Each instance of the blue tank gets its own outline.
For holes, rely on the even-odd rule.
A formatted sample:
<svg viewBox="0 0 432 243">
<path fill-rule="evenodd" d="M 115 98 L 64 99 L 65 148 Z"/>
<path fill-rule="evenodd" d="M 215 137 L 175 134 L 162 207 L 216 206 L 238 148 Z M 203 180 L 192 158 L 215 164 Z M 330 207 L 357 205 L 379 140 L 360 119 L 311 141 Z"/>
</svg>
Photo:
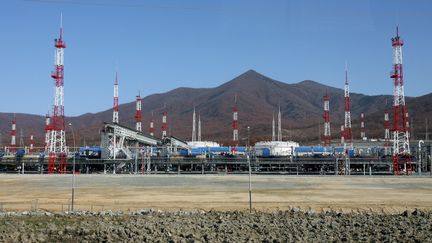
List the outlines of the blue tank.
<svg viewBox="0 0 432 243">
<path fill-rule="evenodd" d="M 25 154 L 25 150 L 23 149 L 17 149 L 15 155 L 15 156 L 19 158 L 24 156 Z"/>
</svg>

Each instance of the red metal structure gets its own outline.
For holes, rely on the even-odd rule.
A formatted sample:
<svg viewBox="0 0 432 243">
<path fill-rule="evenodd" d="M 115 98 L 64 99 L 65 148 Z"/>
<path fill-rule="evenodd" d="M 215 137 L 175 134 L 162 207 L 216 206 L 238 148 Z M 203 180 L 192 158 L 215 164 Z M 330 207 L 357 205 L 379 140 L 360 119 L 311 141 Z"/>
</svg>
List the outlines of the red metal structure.
<svg viewBox="0 0 432 243">
<path fill-rule="evenodd" d="M 232 107 L 233 117 L 232 125 L 233 133 L 233 146 L 237 147 L 239 144 L 239 140 L 238 123 L 238 112 L 237 99 L 237 95 L 235 95 L 235 99 L 233 109 Z"/>
<path fill-rule="evenodd" d="M 136 113 L 135 113 L 136 129 L 137 131 L 142 132 L 142 98 L 140 97 L 140 93 L 137 97 L 136 95 Z"/>
<path fill-rule="evenodd" d="M 330 121 L 330 115 L 329 108 L 330 96 L 326 93 L 327 94 L 323 96 L 324 106 L 324 112 L 323 116 L 324 122 L 324 134 L 323 138 L 324 142 L 324 146 L 330 146 L 331 144 L 331 140 Z"/>
<path fill-rule="evenodd" d="M 345 114 L 344 129 L 344 147 L 346 147 L 346 143 L 350 142 L 349 143 L 349 149 L 350 147 L 352 150 L 353 145 L 352 140 L 352 128 L 351 124 L 350 105 L 350 96 L 347 69 L 345 71 L 345 77 L 344 96 L 344 110 Z"/>
<path fill-rule="evenodd" d="M 14 116 L 12 120 L 11 131 L 11 142 L 9 147 L 9 151 L 11 152 L 15 152 L 17 144 L 16 146 L 16 116 L 14 113 Z"/>
<path fill-rule="evenodd" d="M 392 38 L 393 58 L 393 69 L 390 75 L 394 82 L 393 118 L 393 125 L 392 129 L 393 137 L 393 171 L 396 176 L 400 174 L 404 167 L 407 175 L 412 175 L 412 169 L 411 156 L 409 144 L 409 123 L 408 112 L 405 101 L 404 90 L 402 49 L 405 42 L 400 38 L 397 27 L 396 32 L 396 37 Z"/>
<path fill-rule="evenodd" d="M 167 120 L 167 112 L 168 111 L 164 110 L 162 114 L 162 123 L 161 127 L 162 133 L 162 138 L 168 137 L 167 136 L 167 131 L 168 127 Z M 164 105 L 164 107 L 166 110 L 166 105 Z"/>
<path fill-rule="evenodd" d="M 66 170 L 67 153 L 65 132 L 64 109 L 64 49 L 66 48 L 66 44 L 63 40 L 62 35 L 62 19 L 61 17 L 60 32 L 59 39 L 55 39 L 55 66 L 54 70 L 50 76 L 54 79 L 55 87 L 55 91 L 53 113 L 51 124 L 49 126 L 49 145 L 48 152 L 49 150 L 48 173 L 53 175 L 55 168 L 55 162 L 57 157 L 60 162 L 59 169 L 60 169 L 60 173 L 64 174 Z"/>
<path fill-rule="evenodd" d="M 116 71 L 114 86 L 114 96 L 113 113 L 113 123 L 119 123 L 119 119 L 118 106 L 119 105 L 118 100 L 118 75 Z"/>
</svg>

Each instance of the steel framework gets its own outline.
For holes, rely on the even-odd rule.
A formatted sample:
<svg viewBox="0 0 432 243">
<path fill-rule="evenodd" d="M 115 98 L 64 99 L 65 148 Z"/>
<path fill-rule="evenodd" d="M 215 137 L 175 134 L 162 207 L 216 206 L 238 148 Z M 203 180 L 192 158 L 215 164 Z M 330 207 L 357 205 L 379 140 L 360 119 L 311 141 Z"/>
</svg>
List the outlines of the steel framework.
<svg viewBox="0 0 432 243">
<path fill-rule="evenodd" d="M 65 131 L 64 108 L 64 50 L 67 46 L 62 37 L 62 16 L 61 18 L 59 38 L 54 40 L 55 42 L 55 67 L 50 76 L 54 79 L 55 87 L 53 114 L 51 122 L 49 126 L 49 145 L 48 150 L 49 154 L 48 173 L 53 174 L 55 170 L 55 162 L 57 158 L 60 162 L 59 169 L 62 174 L 66 173 L 67 152 Z"/>
<path fill-rule="evenodd" d="M 394 82 L 393 118 L 393 125 L 392 129 L 393 137 L 393 171 L 395 175 L 399 175 L 403 165 L 406 166 L 406 174 L 411 175 L 412 171 L 411 155 L 409 145 L 409 123 L 408 112 L 405 101 L 404 90 L 403 69 L 402 47 L 405 42 L 400 38 L 397 27 L 396 32 L 396 37 L 392 38 L 393 58 L 393 69 L 390 75 Z"/>
</svg>

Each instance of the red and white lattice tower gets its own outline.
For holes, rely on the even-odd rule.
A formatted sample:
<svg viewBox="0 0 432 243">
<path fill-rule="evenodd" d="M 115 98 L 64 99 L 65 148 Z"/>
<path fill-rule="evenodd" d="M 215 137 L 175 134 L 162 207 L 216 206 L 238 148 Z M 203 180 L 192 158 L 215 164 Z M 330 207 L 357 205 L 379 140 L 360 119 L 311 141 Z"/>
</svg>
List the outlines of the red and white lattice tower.
<svg viewBox="0 0 432 243">
<path fill-rule="evenodd" d="M 324 122 L 324 146 L 330 146 L 331 144 L 331 140 L 330 121 L 330 113 L 329 106 L 330 98 L 327 93 L 326 95 L 323 96 L 324 106 L 324 112 L 323 116 Z"/>
<path fill-rule="evenodd" d="M 237 147 L 239 142 L 239 138 L 238 123 L 238 114 L 237 99 L 237 95 L 235 95 L 235 100 L 234 105 L 232 110 L 233 112 L 233 119 L 232 123 L 233 135 L 233 146 Z"/>
<path fill-rule="evenodd" d="M 389 114 L 386 106 L 384 113 L 384 133 L 385 131 L 384 138 L 384 155 L 389 155 L 390 141 L 390 131 Z M 387 102 L 386 103 L 387 105 Z"/>
<path fill-rule="evenodd" d="M 139 94 L 137 97 L 136 95 L 136 113 L 135 113 L 136 129 L 137 131 L 142 132 L 142 99 Z"/>
<path fill-rule="evenodd" d="M 404 87 L 403 77 L 402 58 L 402 47 L 404 44 L 398 33 L 398 27 L 396 33 L 396 37 L 392 38 L 393 56 L 393 69 L 391 73 L 391 77 L 394 81 L 394 91 L 393 114 L 393 125 L 392 129 L 393 135 L 393 170 L 395 175 L 400 174 L 400 167 L 405 163 L 407 175 L 412 173 L 411 157 L 409 143 L 409 126 L 408 111 L 405 104 Z M 406 161 L 401 161 L 403 159 Z"/>
<path fill-rule="evenodd" d="M 352 138 L 352 128 L 351 123 L 350 104 L 350 100 L 349 85 L 348 80 L 347 69 L 346 67 L 345 74 L 346 78 L 344 88 L 344 111 L 345 115 L 344 120 L 344 148 L 348 147 L 347 146 L 347 143 L 349 143 L 349 148 L 353 149 L 351 148 L 353 147 Z"/>
<path fill-rule="evenodd" d="M 167 112 L 165 109 L 162 114 L 162 123 L 161 127 L 162 133 L 162 138 L 168 137 L 167 136 L 167 131 L 168 127 L 167 120 Z M 166 110 L 166 105 L 165 108 Z"/>
<path fill-rule="evenodd" d="M 350 109 L 350 96 L 349 92 L 348 73 L 347 68 L 346 66 L 345 73 L 344 98 L 344 135 L 343 134 L 344 140 L 343 146 L 344 148 L 344 163 L 343 168 L 341 165 L 341 172 L 346 175 L 350 175 L 350 162 L 349 149 L 353 149 L 352 134 L 351 118 Z M 347 144 L 349 141 L 349 147 Z"/>
<path fill-rule="evenodd" d="M 113 113 L 113 123 L 119 123 L 119 119 L 118 106 L 119 106 L 118 99 L 118 76 L 117 72 L 116 72 L 114 84 L 114 96 Z"/>
<path fill-rule="evenodd" d="M 154 136 L 155 132 L 154 123 L 153 112 L 152 110 L 152 114 L 149 126 L 149 132 L 150 136 Z"/>
<path fill-rule="evenodd" d="M 44 148 L 45 146 L 45 151 L 48 152 L 49 148 L 50 131 L 50 118 L 49 111 L 46 115 L 45 120 L 45 139 L 44 144 L 45 144 Z"/>
<path fill-rule="evenodd" d="M 362 111 L 361 115 L 360 128 L 360 135 L 361 139 L 365 139 L 366 138 L 365 133 L 365 127 L 364 118 L 364 114 Z"/>
<path fill-rule="evenodd" d="M 63 40 L 62 35 L 62 19 L 61 17 L 60 30 L 60 34 L 58 39 L 55 39 L 55 69 L 50 76 L 54 79 L 55 85 L 54 103 L 52 120 L 50 126 L 49 146 L 49 150 L 48 173 L 50 174 L 54 173 L 55 165 L 56 158 L 58 158 L 60 163 L 59 169 L 62 174 L 66 172 L 66 167 L 67 153 L 65 132 L 64 109 L 64 49 L 66 48 L 66 44 Z"/>
<path fill-rule="evenodd" d="M 32 135 L 30 135 L 30 141 L 29 152 L 32 153 L 34 148 L 34 136 Z"/>
<path fill-rule="evenodd" d="M 10 152 L 14 152 L 16 149 L 16 145 L 17 147 L 16 142 L 16 116 L 14 113 L 14 116 L 12 120 L 11 131 L 11 138 L 10 149 L 9 147 Z"/>
</svg>

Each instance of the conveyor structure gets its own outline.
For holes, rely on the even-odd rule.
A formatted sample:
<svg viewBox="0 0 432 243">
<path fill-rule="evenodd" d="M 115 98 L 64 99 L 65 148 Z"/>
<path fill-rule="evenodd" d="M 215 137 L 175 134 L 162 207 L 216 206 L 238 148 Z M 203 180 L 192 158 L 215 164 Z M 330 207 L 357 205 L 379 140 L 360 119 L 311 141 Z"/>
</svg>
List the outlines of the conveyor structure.
<svg viewBox="0 0 432 243">
<path fill-rule="evenodd" d="M 162 145 L 162 141 L 159 139 L 142 133 L 130 128 L 118 124 L 106 123 L 101 131 L 101 150 L 102 148 L 101 157 L 104 159 L 130 159 L 133 157 L 134 149 L 135 149 L 141 146 L 158 146 Z"/>
</svg>

